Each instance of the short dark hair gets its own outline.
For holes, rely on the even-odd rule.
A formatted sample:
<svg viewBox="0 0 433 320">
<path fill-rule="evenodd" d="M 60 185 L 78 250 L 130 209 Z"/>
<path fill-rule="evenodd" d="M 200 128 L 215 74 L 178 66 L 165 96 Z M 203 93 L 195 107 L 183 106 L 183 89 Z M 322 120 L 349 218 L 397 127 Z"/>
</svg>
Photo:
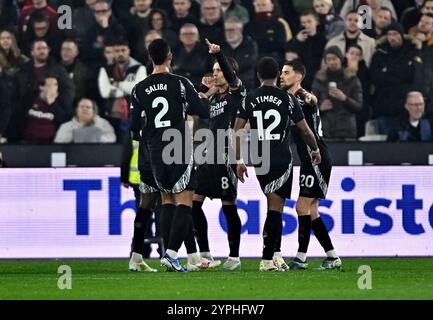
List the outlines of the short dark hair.
<svg viewBox="0 0 433 320">
<path fill-rule="evenodd" d="M 54 74 L 53 73 L 49 73 L 45 75 L 39 80 L 39 86 L 44 86 L 46 84 L 46 80 L 49 79 L 56 79 L 57 83 L 59 83 L 58 77 Z"/>
<path fill-rule="evenodd" d="M 270 57 L 264 57 L 259 60 L 257 67 L 257 71 L 261 79 L 265 80 L 268 79 L 274 79 L 278 77 L 279 71 L 279 67 L 278 63 L 274 58 Z"/>
<path fill-rule="evenodd" d="M 162 65 L 166 60 L 171 51 L 169 46 L 166 40 L 162 39 L 156 39 L 150 43 L 148 50 L 150 58 L 151 58 L 155 65 Z"/>
<path fill-rule="evenodd" d="M 347 17 L 352 14 L 358 14 L 356 15 L 360 16 L 360 13 L 356 10 L 352 9 L 354 10 L 351 10 L 347 12 L 345 17 Z"/>
<path fill-rule="evenodd" d="M 114 37 L 111 42 L 112 46 L 125 46 L 129 47 L 129 42 L 123 37 Z"/>
<path fill-rule="evenodd" d="M 291 61 L 284 62 L 284 66 L 291 66 L 294 72 L 299 74 L 302 76 L 302 80 L 305 78 L 306 74 L 306 68 L 302 61 L 298 59 Z"/>
<path fill-rule="evenodd" d="M 392 17 L 393 14 L 390 8 L 389 7 L 381 6 L 378 11 L 386 11 L 390 13 L 391 17 Z"/>
<path fill-rule="evenodd" d="M 236 75 L 239 75 L 239 65 L 237 61 L 232 57 L 227 57 L 227 60 Z M 213 62 L 213 66 L 215 63 L 219 63 L 218 62 L 216 58 Z"/>
<path fill-rule="evenodd" d="M 317 21 L 318 19 L 318 18 L 316 14 L 313 10 L 308 10 L 301 12 L 301 13 L 299 17 L 300 18 L 304 16 L 311 16 L 309 15 L 313 16 Z"/>
<path fill-rule="evenodd" d="M 43 39 L 36 39 L 31 42 L 31 47 L 30 45 L 31 50 L 33 50 L 36 43 L 41 42 L 45 42 L 49 48 L 50 48 L 50 47 L 47 41 Z"/>
<path fill-rule="evenodd" d="M 45 22 L 49 24 L 50 23 L 49 16 L 43 12 L 39 11 L 35 11 L 30 15 L 29 19 L 32 25 L 35 23 Z"/>
</svg>

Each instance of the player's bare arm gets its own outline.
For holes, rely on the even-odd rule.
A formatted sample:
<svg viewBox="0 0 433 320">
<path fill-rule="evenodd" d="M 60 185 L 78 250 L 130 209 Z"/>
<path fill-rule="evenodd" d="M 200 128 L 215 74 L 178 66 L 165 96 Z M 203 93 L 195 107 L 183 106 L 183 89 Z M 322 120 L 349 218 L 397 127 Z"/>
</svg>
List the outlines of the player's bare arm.
<svg viewBox="0 0 433 320">
<path fill-rule="evenodd" d="M 306 122 L 305 118 L 297 123 L 296 124 L 305 142 L 312 150 L 311 154 L 313 161 L 313 165 L 319 165 L 321 162 L 321 158 L 320 151 L 318 147 L 317 142 L 315 138 L 313 133 Z"/>
</svg>

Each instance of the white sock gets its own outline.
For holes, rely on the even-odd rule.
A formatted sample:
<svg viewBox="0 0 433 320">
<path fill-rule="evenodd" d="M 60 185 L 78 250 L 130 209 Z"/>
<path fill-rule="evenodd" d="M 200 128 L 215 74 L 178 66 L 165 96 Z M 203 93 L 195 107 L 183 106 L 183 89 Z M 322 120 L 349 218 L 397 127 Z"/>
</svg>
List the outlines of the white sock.
<svg viewBox="0 0 433 320">
<path fill-rule="evenodd" d="M 188 254 L 188 263 L 191 264 L 199 264 L 200 262 L 200 257 L 198 253 L 196 252 L 194 253 Z"/>
<path fill-rule="evenodd" d="M 297 252 L 297 253 L 296 257 L 302 261 L 305 262 L 306 260 L 306 253 L 301 252 Z"/>
<path fill-rule="evenodd" d="M 268 265 L 273 265 L 273 261 L 271 260 L 266 260 L 262 259 L 263 264 Z"/>
<path fill-rule="evenodd" d="M 326 252 L 327 257 L 336 258 L 338 257 L 334 249 L 332 250 L 328 250 L 330 251 Z"/>
<path fill-rule="evenodd" d="M 238 257 L 230 257 L 229 255 L 228 260 L 236 261 L 234 262 L 240 262 L 240 258 Z"/>
<path fill-rule="evenodd" d="M 133 252 L 131 258 L 133 262 L 138 262 L 138 263 L 143 261 L 143 259 L 142 254 L 140 254 Z"/>
<path fill-rule="evenodd" d="M 282 258 L 282 253 L 280 252 L 274 252 L 274 256 L 272 257 L 277 258 Z"/>
<path fill-rule="evenodd" d="M 201 252 L 200 255 L 201 257 L 209 259 L 212 259 L 211 253 L 209 252 Z"/>
<path fill-rule="evenodd" d="M 167 249 L 166 252 L 170 258 L 175 259 L 177 259 L 177 252 L 173 250 L 169 249 Z"/>
</svg>

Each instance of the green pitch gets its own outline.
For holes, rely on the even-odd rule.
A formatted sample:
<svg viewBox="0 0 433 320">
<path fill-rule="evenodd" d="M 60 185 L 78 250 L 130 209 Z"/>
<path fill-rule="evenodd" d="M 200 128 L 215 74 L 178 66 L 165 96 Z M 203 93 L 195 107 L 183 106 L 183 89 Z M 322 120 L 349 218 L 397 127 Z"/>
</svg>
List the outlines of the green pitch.
<svg viewBox="0 0 433 320">
<path fill-rule="evenodd" d="M 311 269 L 319 266 L 321 260 L 309 259 L 311 270 L 270 273 L 262 273 L 258 271 L 259 259 L 242 259 L 242 271 L 225 272 L 220 269 L 186 273 L 135 273 L 127 271 L 128 260 L 86 260 L 0 261 L 0 299 L 175 299 L 249 299 L 271 300 L 278 299 L 433 299 L 433 259 L 407 259 L 394 258 L 390 259 L 343 259 L 343 270 L 320 271 Z M 72 271 L 72 290 L 59 290 L 58 285 L 59 277 L 58 268 L 62 265 L 69 265 Z M 372 290 L 362 290 L 358 289 L 358 282 L 367 282 L 358 279 L 364 275 L 356 273 L 361 265 L 370 265 L 372 272 Z M 157 268 L 159 260 L 148 260 L 149 265 Z"/>
</svg>

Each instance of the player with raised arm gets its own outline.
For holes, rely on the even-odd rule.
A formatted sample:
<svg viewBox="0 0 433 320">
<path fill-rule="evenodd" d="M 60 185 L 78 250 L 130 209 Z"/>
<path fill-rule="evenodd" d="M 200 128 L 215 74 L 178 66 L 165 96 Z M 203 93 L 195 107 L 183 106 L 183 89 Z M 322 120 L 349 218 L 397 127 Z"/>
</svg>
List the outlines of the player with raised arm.
<svg viewBox="0 0 433 320">
<path fill-rule="evenodd" d="M 258 150 L 266 150 L 265 143 L 269 145 L 269 153 L 262 162 L 261 165 L 268 165 L 269 171 L 265 174 L 259 171 L 259 165 L 254 163 L 256 174 L 262 190 L 267 197 L 267 215 L 263 231 L 264 245 L 262 259 L 260 265 L 260 271 L 285 271 L 274 264 L 273 259 L 276 243 L 281 238 L 282 230 L 282 213 L 286 197 L 290 199 L 292 184 L 292 156 L 289 144 L 289 125 L 292 120 L 299 129 L 304 141 L 310 146 L 313 164 L 319 164 L 322 159 L 314 136 L 306 122 L 297 100 L 291 95 L 276 86 L 279 75 L 279 66 L 275 59 L 266 56 L 258 62 L 258 77 L 262 86 L 248 94 L 245 102 L 239 110 L 235 125 L 236 132 L 243 128 L 249 119 L 251 127 L 251 142 L 258 142 Z M 240 181 L 244 182 L 244 175 L 248 176 L 246 167 L 242 160 L 240 146 L 240 136 L 236 134 L 236 144 L 237 174 Z"/>
<path fill-rule="evenodd" d="M 200 254 L 215 264 L 210 254 L 207 230 L 207 220 L 202 208 L 203 203 L 207 197 L 213 199 L 221 199 L 223 212 L 227 222 L 229 248 L 230 252 L 227 260 L 223 266 L 223 270 L 240 270 L 241 264 L 239 257 L 239 252 L 241 233 L 241 221 L 238 214 L 236 201 L 237 195 L 237 188 L 236 165 L 230 162 L 229 153 L 233 145 L 230 134 L 228 135 L 229 139 L 224 138 L 229 129 L 233 129 L 236 115 L 239 108 L 246 95 L 246 90 L 241 81 L 236 75 L 238 71 L 237 62 L 233 59 L 227 59 L 221 51 L 220 46 L 210 43 L 206 38 L 206 43 L 209 48 L 209 53 L 215 55 L 216 59 L 213 65 L 213 86 L 219 90 L 215 93 L 215 88 L 209 88 L 209 100 L 211 104 L 211 110 L 209 122 L 209 135 L 206 140 L 207 144 L 205 152 L 206 156 L 210 155 L 206 162 L 197 167 L 197 188 L 195 192 L 193 204 L 193 216 L 196 239 L 200 249 Z M 223 150 L 218 150 L 218 145 L 223 142 Z"/>
<path fill-rule="evenodd" d="M 192 135 L 186 122 L 188 115 L 196 115 L 208 119 L 210 110 L 207 102 L 201 100 L 190 81 L 183 77 L 170 73 L 170 67 L 172 59 L 171 49 L 164 39 L 156 39 L 149 46 L 148 51 L 154 66 L 153 73 L 135 86 L 131 96 L 131 130 L 136 134 L 140 133 L 149 155 L 152 172 L 156 186 L 160 190 L 162 203 L 161 210 L 161 226 L 163 235 L 167 240 L 167 249 L 160 263 L 170 271 L 185 272 L 177 257 L 177 252 L 189 233 L 192 233 L 192 200 L 194 192 L 194 165 L 192 141 Z"/>
<path fill-rule="evenodd" d="M 319 199 L 324 199 L 326 196 L 332 168 L 332 161 L 327 147 L 322 138 L 320 114 L 317 104 L 317 98 L 312 94 L 302 88 L 301 83 L 304 78 L 306 73 L 306 69 L 302 62 L 295 60 L 284 64 L 281 75 L 280 80 L 281 87 L 296 97 L 301 107 L 308 125 L 314 134 L 319 147 L 322 158 L 322 162 L 318 165 L 312 164 L 310 153 L 311 149 L 302 139 L 298 128 L 294 127 L 292 131 L 298 154 L 301 161 L 300 175 L 299 180 L 300 188 L 299 197 L 297 201 L 296 208 L 298 219 L 298 238 L 299 246 L 297 254 L 293 261 L 289 265 L 289 269 L 306 269 L 308 266 L 306 255 L 310 239 L 311 228 L 313 230 L 316 237 L 326 253 L 327 257 L 320 266 L 321 269 L 329 269 L 340 268 L 342 264 L 334 249 L 326 227 L 318 212 Z"/>
</svg>

